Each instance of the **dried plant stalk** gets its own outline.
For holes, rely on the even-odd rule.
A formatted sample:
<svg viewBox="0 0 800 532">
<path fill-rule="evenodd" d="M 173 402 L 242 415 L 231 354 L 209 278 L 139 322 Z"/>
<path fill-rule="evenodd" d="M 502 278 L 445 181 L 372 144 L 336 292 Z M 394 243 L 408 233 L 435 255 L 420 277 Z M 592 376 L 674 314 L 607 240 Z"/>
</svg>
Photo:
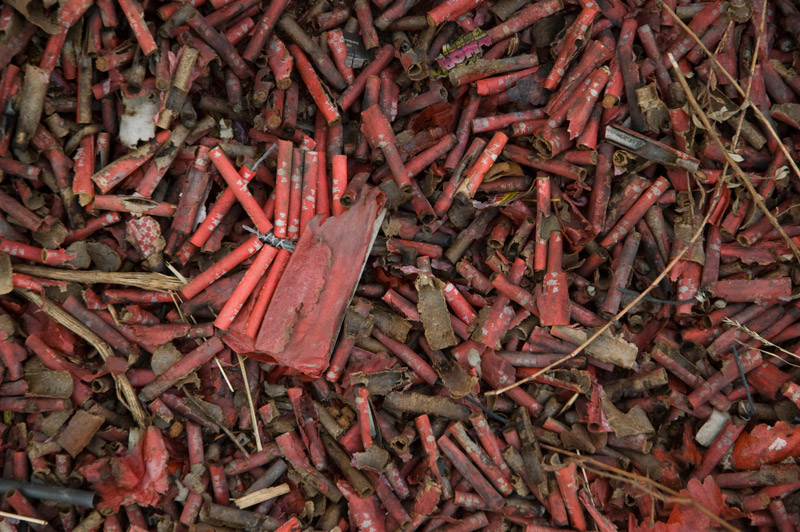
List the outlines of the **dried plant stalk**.
<svg viewBox="0 0 800 532">
<path fill-rule="evenodd" d="M 46 525 L 49 523 L 42 519 L 37 518 L 18 514 L 9 512 L 0 511 L 0 517 L 15 519 L 21 521 L 34 524 L 41 525 Z"/>
<path fill-rule="evenodd" d="M 688 101 L 708 133 L 724 155 L 726 162 L 735 172 L 747 190 L 755 204 L 785 241 L 796 258 L 800 261 L 800 250 L 795 243 L 791 240 L 775 217 L 766 206 L 763 199 L 756 189 L 749 178 L 731 157 L 704 111 L 700 107 L 689 87 L 685 77 L 671 54 L 667 54 L 669 59 Z"/>
<path fill-rule="evenodd" d="M 719 61 L 715 54 L 710 51 L 696 34 L 679 17 L 667 4 L 661 3 L 662 9 L 668 13 L 673 19 L 697 44 L 710 59 L 716 69 L 720 71 L 742 97 L 747 96 L 744 90 L 738 82 L 724 66 Z M 779 148 L 785 157 L 795 174 L 800 178 L 800 169 L 777 133 L 765 116 L 756 106 L 750 106 L 756 116 L 777 143 Z M 765 18 L 762 13 L 762 20 Z M 763 30 L 759 32 L 763 34 Z"/>
<path fill-rule="evenodd" d="M 265 488 L 232 500 L 237 507 L 241 509 L 247 508 L 290 492 L 291 490 L 288 484 L 284 483 L 277 486 Z"/>
<path fill-rule="evenodd" d="M 658 285 L 699 239 L 703 233 L 704 228 L 721 197 L 722 181 L 718 181 L 712 201 L 702 222 L 688 243 L 679 253 L 675 255 L 662 272 L 652 281 L 648 287 L 637 296 L 624 308 L 585 341 L 570 353 L 529 376 L 519 380 L 501 389 L 485 392 L 486 396 L 499 395 L 517 387 L 532 381 L 537 377 L 551 370 L 566 361 L 580 354 L 586 347 L 612 327 L 612 325 L 624 316 L 650 293 L 650 291 Z"/>
<path fill-rule="evenodd" d="M 84 339 L 95 348 L 104 361 L 115 356 L 110 346 L 81 322 L 58 306 L 39 294 L 26 290 L 15 289 L 15 292 L 41 308 L 42 311 L 57 322 Z M 138 401 L 136 393 L 126 375 L 122 374 L 112 376 L 116 384 L 117 396 L 124 406 L 130 411 L 138 425 L 144 428 L 147 424 L 147 418 L 144 411 Z"/>
<path fill-rule="evenodd" d="M 549 445 L 541 444 L 543 448 L 562 454 L 570 456 L 572 461 L 579 463 L 585 469 L 599 475 L 633 484 L 643 491 L 662 501 L 670 503 L 686 504 L 696 508 L 724 528 L 732 532 L 741 532 L 735 527 L 703 506 L 697 501 L 688 497 L 684 497 L 678 492 L 650 478 L 635 474 L 588 457 Z"/>
<path fill-rule="evenodd" d="M 106 272 L 91 270 L 65 270 L 43 266 L 16 264 L 12 268 L 17 272 L 44 278 L 71 282 L 91 284 L 98 283 L 116 284 L 135 287 L 148 290 L 167 291 L 180 289 L 185 283 L 173 277 L 157 273 L 135 272 Z"/>
</svg>

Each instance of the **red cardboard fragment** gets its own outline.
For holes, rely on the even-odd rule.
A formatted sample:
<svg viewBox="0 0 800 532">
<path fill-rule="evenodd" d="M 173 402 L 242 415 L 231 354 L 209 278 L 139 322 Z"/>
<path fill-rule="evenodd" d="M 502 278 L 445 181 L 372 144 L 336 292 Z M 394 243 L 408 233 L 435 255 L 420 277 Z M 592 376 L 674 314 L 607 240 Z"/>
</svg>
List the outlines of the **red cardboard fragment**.
<svg viewBox="0 0 800 532">
<path fill-rule="evenodd" d="M 774 426 L 763 424 L 758 424 L 749 432 L 742 434 L 735 444 L 731 458 L 732 465 L 739 470 L 754 470 L 765 464 L 772 464 L 780 462 L 791 456 L 797 456 L 800 451 L 800 428 L 782 421 L 777 421 Z"/>
<path fill-rule="evenodd" d="M 146 429 L 140 440 L 130 453 L 124 456 L 102 458 L 80 468 L 80 473 L 91 483 L 101 499 L 100 506 L 109 508 L 115 512 L 123 505 L 137 504 L 144 506 L 154 506 L 160 503 L 163 495 L 168 489 L 167 462 L 169 457 L 162 433 L 158 428 L 151 426 Z"/>
<path fill-rule="evenodd" d="M 355 204 L 340 216 L 329 218 L 323 222 L 319 216 L 310 221 L 288 263 L 260 329 L 252 356 L 261 360 L 274 360 L 309 377 L 319 377 L 327 367 L 344 311 L 350 300 L 383 216 L 384 194 L 373 187 L 365 187 Z"/>
</svg>

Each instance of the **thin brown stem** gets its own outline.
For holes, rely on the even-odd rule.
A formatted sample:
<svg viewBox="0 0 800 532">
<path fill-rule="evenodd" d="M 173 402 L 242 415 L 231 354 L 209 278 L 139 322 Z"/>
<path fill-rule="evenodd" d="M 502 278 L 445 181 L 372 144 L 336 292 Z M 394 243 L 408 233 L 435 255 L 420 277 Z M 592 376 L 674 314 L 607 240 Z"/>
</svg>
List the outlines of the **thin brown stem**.
<svg viewBox="0 0 800 532">
<path fill-rule="evenodd" d="M 240 353 L 237 353 L 238 362 L 244 383 L 251 421 L 253 428 L 257 451 L 261 452 L 263 448 L 262 446 L 256 413 L 252 396 L 249 382 L 243 357 Z"/>
<path fill-rule="evenodd" d="M 40 308 L 42 312 L 80 337 L 93 347 L 104 361 L 114 357 L 114 353 L 109 345 L 95 333 L 71 314 L 43 296 L 31 291 L 15 288 L 15 292 Z M 120 401 L 131 413 L 137 424 L 141 427 L 147 426 L 148 422 L 147 417 L 139 402 L 133 387 L 125 373 L 112 375 L 116 385 L 117 396 Z"/>
<path fill-rule="evenodd" d="M 526 383 L 533 381 L 536 377 L 553 369 L 569 359 L 573 358 L 579 354 L 596 339 L 607 331 L 610 327 L 624 316 L 650 293 L 693 246 L 699 239 L 710 216 L 721 197 L 721 191 L 722 181 L 718 181 L 712 202 L 702 222 L 693 235 L 689 242 L 667 265 L 664 270 L 652 281 L 648 287 L 637 296 L 611 320 L 601 327 L 575 350 L 531 375 L 499 390 L 487 391 L 484 395 L 499 395 Z"/>
<path fill-rule="evenodd" d="M 731 143 L 731 150 L 735 152 L 737 148 L 746 114 L 747 109 L 751 106 L 750 97 L 755 70 L 758 60 L 758 51 L 763 33 L 766 13 L 766 2 L 763 2 L 762 11 L 759 31 L 756 34 L 753 57 L 750 65 L 748 81 L 744 96 L 744 101 L 741 107 L 736 130 Z M 721 175 L 724 180 L 729 168 L 727 160 Z"/>
<path fill-rule="evenodd" d="M 203 417 L 213 424 L 217 426 L 232 442 L 243 454 L 248 459 L 250 455 L 232 432 L 224 425 L 216 421 L 212 415 L 211 416 L 200 401 L 185 389 L 185 387 L 182 387 L 185 395 L 194 408 L 203 415 Z"/>
<path fill-rule="evenodd" d="M 680 68 L 672 55 L 667 55 L 690 104 L 710 136 L 715 143 L 722 152 L 727 162 L 737 175 L 748 191 L 757 207 L 761 210 L 770 223 L 783 238 L 800 263 L 800 250 L 786 233 L 779 222 L 766 206 L 763 199 L 753 185 L 749 178 L 731 157 L 722 141 L 719 137 L 709 119 L 696 100 Z"/>
<path fill-rule="evenodd" d="M 541 443 L 541 447 L 558 453 L 570 456 L 572 460 L 581 464 L 584 468 L 597 474 L 625 482 L 636 484 L 639 489 L 663 501 L 690 505 L 697 509 L 726 529 L 732 532 L 741 532 L 737 528 L 715 515 L 691 498 L 683 496 L 679 492 L 651 479 L 584 456 L 556 447 Z"/>
<path fill-rule="evenodd" d="M 190 319 L 192 323 L 197 324 L 197 320 L 192 315 L 186 316 L 183 312 L 180 305 L 182 302 L 180 295 L 176 292 L 172 291 L 170 294 L 181 322 L 188 323 Z M 228 388 L 233 393 L 234 389 L 218 357 L 219 356 L 214 356 L 214 360 L 226 383 Z M 183 284 L 187 284 L 188 281 L 171 263 L 167 262 L 166 265 L 170 270 Z M 199 345 L 203 342 L 199 338 L 194 341 Z"/>
<path fill-rule="evenodd" d="M 711 60 L 713 64 L 728 80 L 735 89 L 742 97 L 746 97 L 746 93 L 738 82 L 719 62 L 713 53 L 704 45 L 700 39 L 677 15 L 669 6 L 659 1 L 661 6 L 673 19 L 701 48 L 704 52 Z M 766 117 L 756 106 L 752 106 L 753 111 L 759 120 L 767 129 L 770 134 L 777 143 L 779 148 L 796 175 L 800 178 L 800 168 L 794 160 L 772 125 Z M 753 53 L 757 53 L 756 49 Z"/>
</svg>

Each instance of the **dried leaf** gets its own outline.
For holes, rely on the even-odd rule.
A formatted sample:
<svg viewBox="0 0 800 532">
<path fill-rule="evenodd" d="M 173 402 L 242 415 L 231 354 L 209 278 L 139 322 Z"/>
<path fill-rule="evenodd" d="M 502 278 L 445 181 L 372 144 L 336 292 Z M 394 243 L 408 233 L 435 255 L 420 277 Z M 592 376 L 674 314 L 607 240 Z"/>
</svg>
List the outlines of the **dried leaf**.
<svg viewBox="0 0 800 532">
<path fill-rule="evenodd" d="M 105 272 L 114 272 L 120 269 L 122 265 L 122 258 L 109 246 L 100 242 L 89 242 L 87 245 L 87 250 L 92 261 L 99 270 Z"/>
<path fill-rule="evenodd" d="M 492 165 L 492 166 L 486 174 L 483 180 L 484 183 L 488 183 L 504 177 L 523 177 L 525 174 L 522 168 L 518 163 L 511 161 L 506 161 L 504 162 L 498 162 Z"/>
<path fill-rule="evenodd" d="M 50 229 L 45 232 L 32 233 L 32 238 L 45 249 L 58 249 L 67 237 L 67 230 L 63 223 L 59 221 L 50 224 Z"/>
<path fill-rule="evenodd" d="M 181 359 L 183 355 L 181 353 L 171 342 L 169 342 L 159 347 L 153 352 L 150 365 L 152 370 L 156 375 L 160 375 Z"/>
<path fill-rule="evenodd" d="M 90 266 L 91 262 L 86 241 L 78 241 L 71 244 L 66 248 L 66 252 L 74 258 L 69 261 L 70 266 L 80 270 L 86 269 Z"/>
</svg>

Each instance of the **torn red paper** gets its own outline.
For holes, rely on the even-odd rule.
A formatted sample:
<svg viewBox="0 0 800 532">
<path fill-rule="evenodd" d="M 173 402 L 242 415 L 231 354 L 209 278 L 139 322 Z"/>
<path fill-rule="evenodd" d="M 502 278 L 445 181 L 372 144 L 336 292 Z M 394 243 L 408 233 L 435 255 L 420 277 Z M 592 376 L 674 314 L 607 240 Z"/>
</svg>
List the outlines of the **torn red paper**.
<svg viewBox="0 0 800 532">
<path fill-rule="evenodd" d="M 778 421 L 771 427 L 765 424 L 756 425 L 750 432 L 742 434 L 737 440 L 732 455 L 732 465 L 739 470 L 751 470 L 758 469 L 761 465 L 778 463 L 790 456 L 796 456 L 800 451 L 800 430 L 782 421 Z"/>
<path fill-rule="evenodd" d="M 168 453 L 160 430 L 151 425 L 145 431 L 142 437 L 129 454 L 119 457 L 102 458 L 80 468 L 80 472 L 92 485 L 101 499 L 100 505 L 111 508 L 115 512 L 123 505 L 136 504 L 146 506 L 155 506 L 159 504 L 162 496 L 168 489 L 167 467 Z"/>
<path fill-rule="evenodd" d="M 321 217 L 316 217 L 310 221 L 289 261 L 262 323 L 255 347 L 256 351 L 252 356 L 262 360 L 273 359 L 310 377 L 319 377 L 327 367 L 344 312 L 353 294 L 377 230 L 382 222 L 385 197 L 383 193 L 368 186 L 360 194 L 357 202 L 344 214 L 321 221 Z"/>
<path fill-rule="evenodd" d="M 742 517 L 743 513 L 737 509 L 726 506 L 725 497 L 712 477 L 706 477 L 702 483 L 696 479 L 692 479 L 688 482 L 687 489 L 681 490 L 681 495 L 690 498 L 706 509 L 712 514 L 727 520 Z M 666 526 L 657 526 L 656 530 L 668 530 L 672 532 L 691 532 L 699 530 L 710 530 L 718 527 L 718 523 L 695 506 L 684 504 L 677 504 L 673 508 Z"/>
</svg>

